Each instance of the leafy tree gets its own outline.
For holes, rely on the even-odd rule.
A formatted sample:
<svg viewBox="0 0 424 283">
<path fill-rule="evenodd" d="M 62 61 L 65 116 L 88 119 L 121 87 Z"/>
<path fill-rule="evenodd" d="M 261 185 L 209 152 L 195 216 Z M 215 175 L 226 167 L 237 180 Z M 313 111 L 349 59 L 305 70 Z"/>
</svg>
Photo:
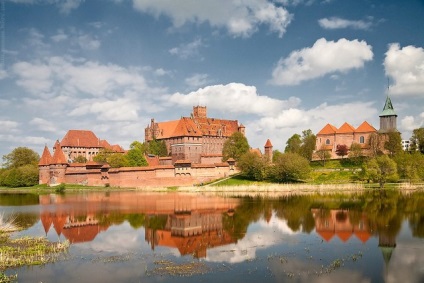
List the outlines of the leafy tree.
<svg viewBox="0 0 424 283">
<path fill-rule="evenodd" d="M 422 153 L 424 153 L 424 128 L 417 128 L 419 129 L 414 129 L 413 132 L 411 139 L 410 137 L 411 145 L 410 150 L 414 152 L 415 151 L 417 150 L 421 152 Z"/>
<path fill-rule="evenodd" d="M 390 158 L 386 155 L 382 155 L 371 159 L 365 163 L 363 167 L 362 174 L 369 180 L 379 183 L 381 189 L 389 179 L 390 180 L 394 181 L 398 179 L 397 170 L 397 166 L 395 162 Z"/>
<path fill-rule="evenodd" d="M 17 168 L 21 166 L 30 164 L 35 165 L 37 165 L 40 158 L 40 156 L 34 151 L 26 147 L 17 147 L 19 148 L 15 148 L 12 152 L 8 154 L 3 156 L 3 158 L 4 164 L 6 168 Z"/>
<path fill-rule="evenodd" d="M 237 165 L 239 168 L 241 172 L 242 176 L 252 180 L 257 180 L 259 181 L 264 179 L 265 177 L 266 160 L 257 154 L 253 152 L 246 152 L 246 153 L 242 155 L 237 163 Z"/>
<path fill-rule="evenodd" d="M 137 148 L 132 148 L 134 149 L 131 149 L 127 152 L 126 157 L 128 161 L 128 165 L 131 167 L 148 166 L 148 164 L 145 158 L 144 159 L 144 155 L 141 150 Z"/>
<path fill-rule="evenodd" d="M 309 128 L 308 130 L 306 130 L 302 131 L 302 144 L 300 148 L 300 155 L 304 157 L 308 160 L 312 160 L 312 156 L 315 149 L 316 143 L 316 137 Z"/>
<path fill-rule="evenodd" d="M 342 144 L 340 144 L 336 146 L 336 152 L 335 150 L 336 155 L 341 156 L 343 160 L 343 157 L 347 155 L 349 150 L 347 146 L 348 145 Z"/>
<path fill-rule="evenodd" d="M 243 134 L 239 132 L 235 132 L 224 142 L 222 154 L 223 154 L 223 161 L 227 161 L 230 157 L 238 161 L 240 157 L 244 154 L 249 151 L 250 147 L 248 143 L 247 139 Z"/>
<path fill-rule="evenodd" d="M 325 166 L 325 162 L 331 158 L 331 153 L 326 149 L 325 145 L 322 145 L 320 149 L 316 151 L 316 154 L 321 161 L 323 165 L 324 166 Z"/>
<path fill-rule="evenodd" d="M 35 165 L 27 164 L 29 165 L 20 166 L 18 169 L 18 173 L 20 181 L 20 186 L 28 187 L 36 185 L 39 183 L 39 173 L 38 166 L 33 166 Z"/>
<path fill-rule="evenodd" d="M 274 150 L 273 153 L 272 163 L 273 161 L 274 163 L 276 159 L 280 157 L 278 156 L 281 156 L 283 153 L 278 150 Z"/>
<path fill-rule="evenodd" d="M 311 170 L 308 160 L 302 156 L 298 154 L 294 153 L 285 153 L 279 157 L 276 161 L 273 166 L 270 166 L 269 171 L 269 175 L 272 180 L 279 182 L 284 182 L 297 181 L 308 178 Z"/>
<path fill-rule="evenodd" d="M 284 152 L 287 153 L 291 152 L 292 153 L 300 153 L 300 151 L 302 143 L 301 137 L 299 134 L 295 134 L 289 138 L 286 143 L 286 146 Z"/>
<path fill-rule="evenodd" d="M 130 145 L 130 149 L 138 148 L 139 149 L 144 153 L 148 153 L 148 147 L 147 143 L 144 142 L 142 143 L 138 141 L 133 141 Z"/>
<path fill-rule="evenodd" d="M 363 155 L 362 148 L 360 144 L 356 143 L 352 143 L 350 150 L 348 154 L 348 156 L 351 160 L 353 164 L 359 164 Z"/>
<path fill-rule="evenodd" d="M 414 180 L 419 179 L 418 172 L 419 164 L 418 166 L 420 155 L 416 154 L 411 154 L 402 151 L 395 155 L 394 160 L 396 162 L 397 166 L 397 171 L 399 175 L 400 178 L 404 179 L 408 179 L 410 182 Z"/>
<path fill-rule="evenodd" d="M 163 157 L 166 156 L 168 156 L 167 148 L 165 142 L 162 140 L 158 140 L 154 139 L 151 141 L 149 141 L 148 146 L 148 153 Z"/>
<path fill-rule="evenodd" d="M 88 161 L 87 158 L 81 155 L 78 155 L 78 156 L 74 158 L 73 162 L 76 163 L 86 163 Z"/>
<path fill-rule="evenodd" d="M 112 168 L 129 167 L 130 167 L 129 162 L 126 155 L 119 153 L 113 153 L 107 157 L 107 162 Z"/>
<path fill-rule="evenodd" d="M 393 131 L 391 131 L 387 133 L 387 138 L 384 144 L 384 148 L 389 151 L 390 156 L 392 156 L 402 151 L 401 138 L 401 136 L 399 132 Z"/>
<path fill-rule="evenodd" d="M 93 161 L 97 162 L 101 162 L 106 163 L 108 158 L 108 157 L 115 153 L 114 151 L 107 149 L 100 149 L 99 153 L 95 156 L 93 157 Z"/>
</svg>

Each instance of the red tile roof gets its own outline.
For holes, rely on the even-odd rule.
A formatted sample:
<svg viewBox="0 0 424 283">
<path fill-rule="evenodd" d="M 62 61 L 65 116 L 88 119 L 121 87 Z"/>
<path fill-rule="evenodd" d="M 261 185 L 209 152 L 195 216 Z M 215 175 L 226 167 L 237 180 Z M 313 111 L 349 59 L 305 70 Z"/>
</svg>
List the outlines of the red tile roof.
<svg viewBox="0 0 424 283">
<path fill-rule="evenodd" d="M 356 130 L 356 132 L 362 133 L 369 132 L 376 132 L 377 130 L 371 125 L 366 121 L 364 121 Z"/>
<path fill-rule="evenodd" d="M 62 150 L 61 145 L 57 140 L 55 144 L 55 150 L 52 159 L 51 164 L 66 164 L 68 163 L 66 158 Z"/>
<path fill-rule="evenodd" d="M 338 134 L 343 133 L 353 133 L 355 132 L 355 128 L 351 125 L 346 122 L 337 130 L 336 134 L 337 132 Z"/>
<path fill-rule="evenodd" d="M 43 166 L 50 165 L 52 161 L 52 156 L 47 146 L 45 146 L 41 157 L 38 164 L 39 166 Z"/>
<path fill-rule="evenodd" d="M 61 142 L 62 147 L 96 147 L 98 148 L 103 147 L 100 140 L 92 131 L 86 130 L 69 130 L 64 137 Z"/>
<path fill-rule="evenodd" d="M 273 147 L 273 146 L 270 141 L 268 138 L 264 147 L 266 148 L 269 147 Z"/>
<path fill-rule="evenodd" d="M 317 133 L 317 135 L 324 135 L 335 134 L 337 130 L 338 129 L 334 126 L 330 124 L 327 124 L 326 126 Z"/>
</svg>

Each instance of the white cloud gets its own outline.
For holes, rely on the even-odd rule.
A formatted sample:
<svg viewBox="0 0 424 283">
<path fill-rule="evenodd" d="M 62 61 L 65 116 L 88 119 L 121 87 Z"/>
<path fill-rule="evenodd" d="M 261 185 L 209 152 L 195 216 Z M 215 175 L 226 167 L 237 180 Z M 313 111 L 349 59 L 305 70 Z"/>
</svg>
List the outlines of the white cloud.
<svg viewBox="0 0 424 283">
<path fill-rule="evenodd" d="M 52 36 L 51 37 L 52 40 L 57 43 L 58 42 L 66 41 L 68 39 L 68 35 L 62 30 L 58 30 L 58 33 L 56 35 Z"/>
<path fill-rule="evenodd" d="M 247 86 L 240 83 L 231 83 L 226 85 L 218 85 L 208 86 L 186 94 L 183 94 L 178 92 L 166 97 L 166 100 L 177 105 L 188 106 L 196 105 L 200 102 L 208 106 L 209 108 L 224 112 L 239 113 L 262 115 L 260 116 L 276 114 L 283 109 L 297 106 L 300 102 L 300 99 L 292 97 L 287 100 L 281 100 L 259 95 L 255 86 Z"/>
<path fill-rule="evenodd" d="M 362 68 L 365 62 L 372 60 L 373 56 L 372 47 L 364 41 L 352 40 L 352 41 L 342 38 L 335 42 L 321 38 L 316 41 L 312 47 L 294 51 L 286 58 L 281 58 L 273 71 L 272 76 L 271 83 L 278 85 L 298 85 L 300 82 L 320 77 L 338 72 L 346 72 L 352 69 Z"/>
<path fill-rule="evenodd" d="M 29 92 L 33 94 L 43 93 L 50 91 L 53 83 L 52 78 L 52 70 L 47 66 L 39 62 L 33 63 L 23 62 L 19 62 L 12 65 L 12 70 L 18 77 L 16 84 L 25 89 Z"/>
<path fill-rule="evenodd" d="M 101 45 L 100 41 L 96 39 L 89 35 L 85 34 L 86 35 L 81 35 L 77 38 L 79 46 L 83 49 L 86 50 L 97 50 L 100 46 Z"/>
<path fill-rule="evenodd" d="M 57 129 L 52 121 L 48 121 L 42 118 L 36 117 L 29 122 L 29 124 L 35 126 L 37 129 L 48 132 L 53 132 L 53 133 L 57 132 Z"/>
<path fill-rule="evenodd" d="M 132 100 L 128 98 L 118 98 L 120 99 L 100 101 L 82 100 L 76 108 L 69 113 L 70 116 L 81 116 L 86 115 L 90 113 L 97 115 L 98 120 L 105 121 L 138 121 L 138 114 L 139 106 Z"/>
<path fill-rule="evenodd" d="M 410 116 L 405 116 L 401 121 L 401 129 L 406 130 L 404 131 L 412 132 L 413 130 L 424 126 L 424 112 L 422 112 L 418 117 Z"/>
<path fill-rule="evenodd" d="M 134 9 L 144 12 L 152 14 L 157 17 L 161 15 L 165 15 L 171 18 L 174 26 L 178 28 L 188 23 L 194 23 L 198 24 L 207 23 L 212 27 L 221 28 L 226 28 L 231 35 L 248 37 L 258 29 L 259 25 L 263 24 L 268 25 L 271 31 L 278 33 L 279 37 L 282 37 L 286 30 L 286 28 L 292 19 L 292 15 L 284 8 L 275 6 L 272 2 L 265 0 L 237 1 L 233 0 L 205 0 L 201 1 L 191 0 L 182 2 L 178 2 L 171 0 L 158 0 L 154 1 L 146 0 L 133 0 Z"/>
<path fill-rule="evenodd" d="M 205 85 L 209 82 L 208 75 L 206 74 L 195 74 L 185 79 L 185 83 L 190 87 L 193 88 L 200 87 Z"/>
<path fill-rule="evenodd" d="M 1 69 L 0 68 L 0 80 L 4 79 L 8 77 L 8 74 L 5 70 Z M 1 64 L 0 67 L 1 68 Z"/>
<path fill-rule="evenodd" d="M 198 38 L 193 41 L 186 44 L 181 44 L 177 47 L 171 48 L 169 51 L 170 54 L 175 55 L 181 58 L 182 59 L 187 59 L 192 57 L 196 57 L 200 56 L 199 51 L 201 47 L 205 46 L 200 38 Z"/>
<path fill-rule="evenodd" d="M 17 132 L 19 124 L 18 122 L 9 120 L 0 120 L 0 133 L 6 133 Z"/>
<path fill-rule="evenodd" d="M 61 0 L 56 2 L 59 8 L 59 11 L 64 14 L 68 14 L 73 10 L 79 7 L 79 5 L 85 0 Z"/>
<path fill-rule="evenodd" d="M 420 47 L 408 46 L 401 48 L 397 42 L 389 45 L 388 51 L 385 53 L 386 57 L 385 56 L 384 64 L 386 75 L 390 76 L 394 81 L 394 85 L 391 86 L 390 93 L 396 95 L 424 96 L 424 49 Z"/>
<path fill-rule="evenodd" d="M 361 20 L 350 20 L 344 19 L 337 17 L 333 17 L 329 18 L 323 18 L 317 21 L 322 28 L 327 29 L 338 29 L 349 28 L 366 30 L 370 28 L 373 22 Z"/>
</svg>

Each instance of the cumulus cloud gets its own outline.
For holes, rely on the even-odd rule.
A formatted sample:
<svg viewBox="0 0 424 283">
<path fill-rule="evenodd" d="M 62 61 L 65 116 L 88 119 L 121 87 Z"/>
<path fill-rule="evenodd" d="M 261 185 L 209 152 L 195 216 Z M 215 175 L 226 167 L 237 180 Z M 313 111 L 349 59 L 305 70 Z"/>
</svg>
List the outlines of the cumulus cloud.
<svg viewBox="0 0 424 283">
<path fill-rule="evenodd" d="M 0 118 L 0 133 L 2 132 L 7 133 L 16 132 L 18 129 L 19 123 L 15 121 L 7 120 L 1 120 Z"/>
<path fill-rule="evenodd" d="M 397 42 L 389 45 L 388 51 L 385 53 L 386 57 L 385 56 L 384 64 L 386 75 L 393 79 L 394 83 L 390 89 L 390 94 L 396 95 L 413 96 L 424 96 L 424 49 L 420 47 L 408 46 L 401 48 Z"/>
<path fill-rule="evenodd" d="M 336 41 L 327 41 L 324 37 L 316 41 L 312 47 L 294 51 L 287 58 L 281 58 L 274 69 L 272 75 L 271 83 L 277 85 L 297 85 L 303 81 L 312 79 L 339 72 L 346 72 L 352 69 L 362 68 L 366 62 L 372 60 L 373 56 L 372 47 L 364 41 L 354 40 L 351 41 L 343 38 Z"/>
<path fill-rule="evenodd" d="M 157 17 L 161 15 L 166 15 L 172 20 L 173 26 L 178 28 L 188 23 L 192 23 L 199 24 L 206 23 L 215 28 L 226 28 L 230 35 L 247 37 L 252 35 L 258 28 L 262 24 L 267 25 L 272 32 L 278 33 L 279 37 L 282 37 L 292 19 L 292 15 L 287 10 L 282 7 L 278 7 L 270 1 L 266 0 L 237 1 L 233 0 L 212 0 L 196 1 L 192 0 L 181 3 L 171 0 L 158 0 L 154 1 L 146 0 L 133 0 L 133 5 L 135 9 L 143 12 L 152 14 Z"/>
<path fill-rule="evenodd" d="M 74 47 L 78 47 L 84 50 L 95 50 L 99 49 L 101 45 L 101 41 L 94 35 L 78 30 L 74 28 L 70 28 L 67 32 L 62 29 L 59 29 L 56 34 L 50 37 L 51 40 L 56 43 L 64 42 Z"/>
<path fill-rule="evenodd" d="M 419 117 L 409 116 L 409 115 L 404 117 L 401 121 L 401 128 L 406 131 L 411 132 L 415 129 L 422 127 L 423 127 L 424 123 L 424 112 L 417 116 Z"/>
<path fill-rule="evenodd" d="M 349 28 L 366 30 L 370 28 L 373 22 L 369 21 L 359 20 L 349 20 L 337 17 L 333 17 L 329 18 L 323 18 L 317 21 L 322 28 L 327 29 L 338 29 Z"/>
<path fill-rule="evenodd" d="M 57 132 L 57 128 L 55 127 L 53 122 L 43 119 L 44 118 L 35 117 L 28 123 L 33 126 L 42 131 L 50 132 L 54 133 Z"/>
<path fill-rule="evenodd" d="M 196 91 L 191 92 L 187 94 L 183 94 L 178 92 L 166 97 L 166 100 L 177 105 L 186 106 L 190 106 L 198 104 L 199 100 L 210 108 L 226 112 L 246 114 L 256 114 L 261 116 L 275 114 L 281 110 L 296 106 L 300 103 L 300 99 L 292 97 L 287 100 L 282 100 L 276 99 L 266 96 L 259 95 L 255 86 L 249 86 L 239 83 L 230 83 L 226 85 L 214 85 L 201 88 Z"/>
</svg>

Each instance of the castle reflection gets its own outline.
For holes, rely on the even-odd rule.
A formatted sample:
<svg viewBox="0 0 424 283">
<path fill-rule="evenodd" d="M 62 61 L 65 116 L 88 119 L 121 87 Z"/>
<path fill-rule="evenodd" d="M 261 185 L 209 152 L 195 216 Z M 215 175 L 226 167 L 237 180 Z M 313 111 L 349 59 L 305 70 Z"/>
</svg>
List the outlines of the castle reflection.
<svg viewBox="0 0 424 283">
<path fill-rule="evenodd" d="M 41 212 L 40 218 L 46 234 L 53 228 L 58 236 L 62 235 L 72 243 L 77 243 L 93 241 L 99 233 L 107 230 L 111 225 L 121 223 L 126 220 L 134 227 L 145 226 L 145 238 L 153 250 L 157 246 L 166 246 L 178 249 L 181 255 L 191 254 L 196 257 L 206 257 L 206 250 L 209 248 L 236 242 L 223 228 L 223 216 L 232 214 L 240 202 L 238 199 L 230 198 L 203 196 L 188 194 L 152 194 L 128 192 L 113 192 L 111 193 L 92 193 L 85 195 L 80 194 L 70 195 L 46 195 L 40 196 Z"/>
</svg>

